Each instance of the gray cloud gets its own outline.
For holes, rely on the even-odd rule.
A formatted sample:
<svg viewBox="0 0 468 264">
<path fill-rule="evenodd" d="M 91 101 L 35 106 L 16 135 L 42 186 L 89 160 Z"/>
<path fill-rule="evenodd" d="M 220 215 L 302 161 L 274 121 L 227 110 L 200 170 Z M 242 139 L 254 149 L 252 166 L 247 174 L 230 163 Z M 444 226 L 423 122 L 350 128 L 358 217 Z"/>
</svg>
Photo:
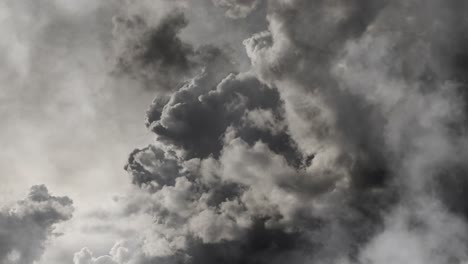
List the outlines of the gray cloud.
<svg viewBox="0 0 468 264">
<path fill-rule="evenodd" d="M 465 202 L 467 142 L 466 132 L 466 51 L 466 5 L 455 0 L 367 1 L 276 0 L 264 1 L 161 0 L 157 1 L 124 1 L 113 21 L 112 42 L 116 58 L 115 81 L 126 80 L 124 89 L 133 91 L 135 87 L 151 88 L 137 92 L 141 97 L 156 96 L 146 115 L 146 127 L 157 136 L 152 145 L 132 151 L 125 167 L 134 185 L 116 198 L 110 208 L 96 208 L 78 232 L 96 233 L 94 237 L 122 239 L 106 254 L 107 244 L 81 249 L 68 259 L 76 264 L 215 263 L 389 263 L 465 263 L 468 258 L 465 248 L 468 210 Z M 47 197 L 40 191 L 28 198 L 38 202 Z M 250 61 L 247 65 L 239 46 L 244 38 L 245 51 Z M 116 108 L 131 108 L 121 96 Z M 23 57 L 10 59 L 20 66 Z M 5 253 L 10 260 L 16 253 Z"/>
<path fill-rule="evenodd" d="M 201 45 L 197 48 L 181 39 L 180 32 L 189 24 L 184 12 L 177 10 L 168 11 L 154 26 L 147 18 L 138 15 L 114 17 L 114 40 L 116 63 L 114 74 L 118 75 L 125 74 L 143 83 L 145 87 L 154 91 L 174 91 L 193 76 L 204 70 L 208 71 L 216 66 L 216 71 L 222 72 L 222 68 L 231 68 L 231 59 L 220 48 L 210 45 Z"/>
<path fill-rule="evenodd" d="M 194 60 L 195 52 L 192 46 L 182 41 L 177 34 L 187 25 L 187 21 L 183 13 L 174 12 L 163 18 L 158 25 L 154 26 L 148 25 L 144 18 L 137 15 L 130 17 L 114 17 L 114 35 L 116 39 L 116 45 L 118 46 L 116 64 L 116 73 L 125 73 L 144 81 L 148 87 L 156 87 L 156 89 L 171 90 L 186 78 L 197 64 Z"/>
<path fill-rule="evenodd" d="M 143 253 L 149 257 L 172 263 L 183 261 L 190 263 L 280 263 L 286 260 L 295 263 L 319 262 L 328 263 L 387 263 L 388 251 L 400 262 L 433 263 L 452 261 L 459 263 L 466 260 L 463 235 L 450 244 L 448 237 L 466 231 L 461 193 L 456 192 L 455 181 L 464 186 L 463 170 L 459 160 L 466 156 L 464 135 L 460 131 L 464 121 L 464 103 L 459 95 L 462 79 L 459 74 L 462 63 L 442 58 L 459 56 L 459 52 L 446 49 L 455 36 L 453 21 L 447 14 L 459 14 L 450 3 L 414 1 L 410 3 L 328 1 L 270 1 L 269 6 L 269 30 L 255 35 L 244 42 L 257 79 L 277 93 L 278 103 L 270 96 L 261 95 L 271 106 L 256 99 L 252 86 L 238 75 L 235 83 L 231 76 L 205 87 L 203 75 L 196 77 L 170 97 L 156 100 L 148 121 L 159 142 L 174 151 L 180 165 L 173 182 L 161 188 L 145 188 L 154 199 L 151 207 L 134 205 L 142 212 L 159 218 L 154 232 L 147 233 Z M 284 132 L 290 140 L 289 146 L 297 147 L 303 162 L 298 166 L 289 163 L 281 151 L 274 150 L 276 144 L 261 137 L 251 139 L 243 134 L 245 123 L 271 134 Z M 236 95 L 244 95 L 246 99 L 237 101 L 231 106 L 227 87 L 246 87 L 249 93 L 234 89 Z M 430 13 L 442 7 L 448 8 L 438 13 L 437 22 L 431 24 Z M 452 229 L 440 234 L 444 223 L 451 223 Z M 413 251 L 398 250 L 399 241 Z M 249 112 L 242 115 L 235 113 L 242 106 Z M 222 111 L 215 107 L 218 100 L 224 106 Z M 421 33 L 428 24 L 434 27 Z"/>
<path fill-rule="evenodd" d="M 250 14 L 259 4 L 262 0 L 213 0 L 213 3 L 218 6 L 223 8 L 226 9 L 226 16 L 230 17 L 231 18 L 244 18 Z"/>
<path fill-rule="evenodd" d="M 466 28 L 459 12 L 463 5 L 439 1 L 413 1 L 409 3 L 391 2 L 369 6 L 365 3 L 317 2 L 309 2 L 327 16 L 299 15 L 307 9 L 307 3 L 300 1 L 276 1 L 270 15 L 270 31 L 255 36 L 245 43 L 254 66 L 264 81 L 277 86 L 285 99 L 293 137 L 309 148 L 316 146 L 323 148 L 338 147 L 343 154 L 336 156 L 349 161 L 343 164 L 351 174 L 351 183 L 367 188 L 384 187 L 386 193 L 397 182 L 399 199 L 403 207 L 413 208 L 414 199 L 421 208 L 421 214 L 429 214 L 425 207 L 431 207 L 434 194 L 445 203 L 442 207 L 454 207 L 462 197 L 454 198 L 453 191 L 457 189 L 453 184 L 455 177 L 463 186 L 465 181 L 460 173 L 459 155 L 465 156 L 465 136 L 456 132 L 464 122 L 464 103 L 460 98 L 459 90 L 465 85 L 452 75 L 458 73 L 460 65 L 454 65 L 452 59 L 460 52 L 446 47 L 460 44 L 456 32 Z M 441 247 L 438 258 L 459 261 L 466 259 L 463 252 L 443 249 L 444 238 L 433 238 L 432 245 L 421 245 L 422 237 L 435 235 L 440 220 L 428 216 L 422 225 L 433 226 L 414 236 L 416 246 L 423 247 L 419 255 L 399 255 L 401 261 L 439 263 L 448 260 L 434 260 L 430 247 Z M 449 213 L 433 212 L 454 222 L 460 223 L 460 209 Z M 394 246 L 378 239 L 383 251 L 370 254 L 383 254 Z M 308 31 L 302 22 L 321 26 L 323 33 L 320 29 Z M 373 263 L 387 263 L 379 256 L 366 261 Z M 457 230 L 462 233 L 466 224 L 457 224 Z M 389 226 L 389 240 L 396 230 Z M 308 107 L 299 107 L 307 101 Z M 383 173 L 385 181 L 378 180 Z M 361 204 L 365 208 L 371 205 Z M 304 127 L 303 123 L 312 124 Z"/>
<path fill-rule="evenodd" d="M 188 158 L 205 158 L 209 155 L 218 156 L 223 146 L 223 138 L 228 129 L 233 128 L 235 133 L 251 144 L 259 140 L 266 142 L 273 150 L 284 153 L 292 161 L 298 158 L 293 143 L 283 128 L 275 126 L 283 120 L 283 112 L 282 103 L 275 89 L 271 89 L 260 83 L 255 77 L 248 74 L 229 75 L 217 84 L 212 83 L 210 74 L 202 74 L 173 94 L 163 108 L 155 103 L 148 116 L 148 125 L 158 136 L 158 140 L 180 147 L 186 152 Z M 260 113 L 269 113 L 271 128 L 266 127 L 257 120 L 253 119 L 254 115 Z"/>
<path fill-rule="evenodd" d="M 53 232 L 55 225 L 61 222 L 69 220 L 72 216 L 73 211 L 72 200 L 67 197 L 59 197 L 50 195 L 47 189 L 44 185 L 32 186 L 27 198 L 18 202 L 10 208 L 5 208 L 0 211 L 0 261 L 3 263 L 18 263 L 31 264 L 39 260 L 46 246 L 48 239 L 56 235 Z"/>
</svg>

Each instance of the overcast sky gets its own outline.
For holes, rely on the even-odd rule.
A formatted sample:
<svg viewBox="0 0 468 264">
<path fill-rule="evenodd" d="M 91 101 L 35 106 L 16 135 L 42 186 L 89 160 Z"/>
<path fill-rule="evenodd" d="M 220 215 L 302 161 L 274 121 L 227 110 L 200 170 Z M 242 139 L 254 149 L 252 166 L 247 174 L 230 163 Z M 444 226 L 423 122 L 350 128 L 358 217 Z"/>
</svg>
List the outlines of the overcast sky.
<svg viewBox="0 0 468 264">
<path fill-rule="evenodd" d="M 412 263 L 417 264 L 468 263 L 468 207 L 465 202 L 468 185 L 467 85 L 468 61 L 468 4 L 453 0 L 111 0 L 5 0 L 0 2 L 0 135 L 0 264 L 105 264 L 192 263 L 273 264 L 278 263 L 389 264 Z"/>
</svg>

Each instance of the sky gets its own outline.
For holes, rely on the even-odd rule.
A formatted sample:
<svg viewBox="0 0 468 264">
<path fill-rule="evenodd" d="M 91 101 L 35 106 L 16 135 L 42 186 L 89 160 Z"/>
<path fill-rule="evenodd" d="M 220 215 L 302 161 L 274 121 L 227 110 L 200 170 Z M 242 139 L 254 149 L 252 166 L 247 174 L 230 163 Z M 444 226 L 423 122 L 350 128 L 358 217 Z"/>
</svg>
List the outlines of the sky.
<svg viewBox="0 0 468 264">
<path fill-rule="evenodd" d="M 0 140 L 0 264 L 249 264 L 310 263 L 333 264 L 468 264 L 468 207 L 465 202 L 468 185 L 468 117 L 467 112 L 468 34 L 468 4 L 455 0 L 85 0 L 5 0 L 0 2 L 0 117 L 3 123 Z"/>
</svg>

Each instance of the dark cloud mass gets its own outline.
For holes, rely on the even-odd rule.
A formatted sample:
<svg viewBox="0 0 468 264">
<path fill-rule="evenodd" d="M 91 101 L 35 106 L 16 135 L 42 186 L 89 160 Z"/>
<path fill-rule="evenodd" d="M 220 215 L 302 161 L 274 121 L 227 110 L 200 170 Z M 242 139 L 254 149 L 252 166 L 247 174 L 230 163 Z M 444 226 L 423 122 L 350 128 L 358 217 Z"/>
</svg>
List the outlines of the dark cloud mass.
<svg viewBox="0 0 468 264">
<path fill-rule="evenodd" d="M 142 82 L 146 88 L 156 91 L 169 91 L 174 90 L 200 71 L 209 63 L 213 64 L 221 72 L 222 67 L 229 67 L 230 64 L 228 56 L 219 48 L 210 45 L 206 45 L 196 48 L 190 44 L 183 41 L 179 35 L 181 30 L 188 26 L 188 21 L 183 12 L 178 11 L 174 11 L 162 17 L 157 25 L 148 24 L 143 17 L 138 15 L 124 16 L 118 16 L 114 17 L 114 28 L 116 63 L 114 74 L 125 74 Z"/>
<path fill-rule="evenodd" d="M 3 208 L 0 212 L 0 262 L 7 264 L 32 264 L 39 260 L 46 246 L 48 239 L 56 235 L 53 233 L 55 225 L 59 223 L 70 219 L 73 212 L 72 200 L 67 197 L 59 197 L 50 195 L 47 188 L 43 185 L 32 186 L 27 198 L 18 202 L 9 208 Z"/>
<path fill-rule="evenodd" d="M 113 45 L 116 62 L 113 78 L 131 77 L 154 93 L 154 99 L 146 114 L 146 127 L 156 137 L 153 143 L 130 153 L 125 169 L 131 178 L 131 189 L 114 199 L 113 207 L 99 210 L 92 215 L 100 224 L 90 223 L 89 229 L 120 238 L 105 256 L 101 249 L 84 247 L 69 258 L 75 264 L 207 264 L 216 263 L 239 264 L 321 263 L 326 264 L 413 264 L 468 263 L 468 207 L 466 203 L 468 143 L 467 128 L 467 58 L 468 4 L 455 0 L 219 0 L 124 1 L 131 10 L 114 17 Z M 70 199 L 50 196 L 44 186 L 35 186 L 27 199 L 18 203 L 16 209 L 0 214 L 0 260 L 15 262 L 14 258 L 30 263 L 39 258 L 55 223 L 69 219 L 72 211 Z M 266 21 L 265 28 L 243 40 L 229 35 L 236 21 Z M 212 40 L 224 37 L 244 44 L 245 55 Z M 199 19 L 190 12 L 205 7 L 222 15 Z M 221 36 L 202 37 L 204 28 Z M 250 65 L 242 67 L 243 55 L 248 57 Z M 24 242 L 26 232 L 32 234 L 30 242 Z"/>
<path fill-rule="evenodd" d="M 458 160 L 466 156 L 464 128 L 464 103 L 457 95 L 464 84 L 459 76 L 463 63 L 453 63 L 462 51 L 452 50 L 456 42 L 465 22 L 452 16 L 462 16 L 457 3 L 437 1 L 281 1 L 268 2 L 269 29 L 244 41 L 254 72 L 228 75 L 225 79 L 206 80 L 208 74 L 197 75 L 169 97 L 156 99 L 148 114 L 148 124 L 166 150 L 158 149 L 159 157 L 145 149 L 132 154 L 127 168 L 139 186 L 150 185 L 148 196 L 175 197 L 170 204 L 160 203 L 144 212 L 158 218 L 158 231 L 147 237 L 157 236 L 171 250 L 161 255 L 157 248 L 153 258 L 167 263 L 311 263 L 465 263 L 465 235 L 450 238 L 457 230 L 464 233 L 466 212 L 460 203 L 466 178 Z M 227 16 L 244 17 L 257 2 L 215 1 L 217 5 L 228 9 Z"/>
<path fill-rule="evenodd" d="M 114 34 L 116 38 L 116 42 L 119 46 L 116 69 L 117 73 L 126 73 L 135 78 L 140 79 L 152 87 L 162 87 L 159 89 L 170 90 L 175 85 L 184 81 L 190 73 L 196 63 L 191 58 L 196 54 L 192 46 L 182 41 L 178 36 L 180 30 L 184 28 L 188 23 L 183 13 L 175 13 L 167 16 L 156 27 L 152 27 L 141 17 L 137 15 L 130 17 L 114 17 Z"/>
<path fill-rule="evenodd" d="M 295 147 L 292 141 L 281 124 L 284 121 L 282 103 L 277 91 L 261 83 L 253 76 L 249 74 L 231 74 L 217 84 L 210 83 L 208 75 L 202 74 L 194 79 L 172 95 L 168 102 L 162 109 L 155 103 L 153 108 L 149 110 L 148 122 L 150 127 L 158 136 L 159 141 L 179 147 L 185 151 L 188 158 L 205 158 L 211 155 L 218 157 L 223 147 L 223 137 L 228 129 L 244 140 L 252 144 L 260 140 L 268 144 L 273 150 L 287 154 L 289 159 L 294 159 Z M 156 111 L 159 115 L 153 115 Z"/>
</svg>

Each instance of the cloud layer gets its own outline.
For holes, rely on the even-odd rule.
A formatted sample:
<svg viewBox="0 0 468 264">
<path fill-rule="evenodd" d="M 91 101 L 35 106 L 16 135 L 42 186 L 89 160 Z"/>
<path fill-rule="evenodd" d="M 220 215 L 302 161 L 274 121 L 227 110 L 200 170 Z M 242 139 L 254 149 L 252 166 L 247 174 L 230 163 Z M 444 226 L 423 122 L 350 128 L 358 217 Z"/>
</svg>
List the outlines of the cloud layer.
<svg viewBox="0 0 468 264">
<path fill-rule="evenodd" d="M 272 264 L 279 263 L 389 264 L 402 263 L 467 263 L 467 210 L 464 191 L 468 185 L 467 168 L 466 61 L 467 5 L 455 0 L 404 1 L 312 0 L 230 1 L 226 0 L 163 1 L 124 1 L 118 14 L 114 16 L 111 41 L 113 66 L 111 76 L 117 80 L 130 77 L 131 83 L 156 96 L 146 112 L 146 127 L 155 137 L 154 143 L 130 152 L 125 168 L 132 182 L 132 189 L 114 198 L 113 207 L 96 209 L 88 216 L 89 228 L 104 236 L 110 233 L 120 238 L 106 255 L 91 246 L 79 249 L 68 259 L 75 264 L 218 263 Z M 28 244 L 32 249 L 23 249 L 22 241 L 5 243 L 3 258 L 11 262 L 28 256 L 26 264 L 38 259 L 54 224 L 71 218 L 71 200 L 48 195 L 46 187 L 33 187 L 28 199 L 17 204 L 22 209 L 11 216 L 20 219 L 19 223 L 28 219 L 23 212 L 47 210 L 47 216 L 34 217 L 29 227 L 42 226 L 37 242 Z M 244 44 L 245 54 L 218 42 L 222 37 Z M 214 10 L 222 14 L 199 19 L 192 11 L 201 9 Z M 265 27 L 252 35 L 255 20 Z M 203 37 L 205 32 L 218 32 L 219 36 Z"/>
</svg>

